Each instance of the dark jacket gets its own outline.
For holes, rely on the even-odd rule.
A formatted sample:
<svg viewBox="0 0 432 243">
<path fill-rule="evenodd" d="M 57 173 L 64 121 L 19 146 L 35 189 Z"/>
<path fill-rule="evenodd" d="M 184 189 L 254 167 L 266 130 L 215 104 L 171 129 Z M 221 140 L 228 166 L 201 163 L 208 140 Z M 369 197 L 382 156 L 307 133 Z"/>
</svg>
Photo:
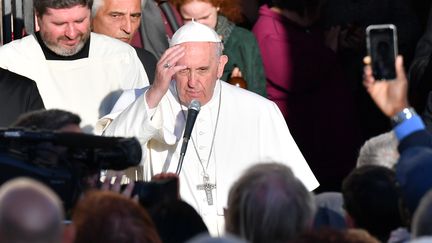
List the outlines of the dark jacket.
<svg viewBox="0 0 432 243">
<path fill-rule="evenodd" d="M 242 73 L 243 78 L 246 80 L 247 85 L 247 89 L 264 97 L 267 97 L 265 76 L 264 73 L 264 69 L 260 52 L 256 38 L 251 31 L 242 28 L 235 25 L 223 16 L 219 15 L 218 18 L 218 22 L 216 26 L 216 32 L 223 37 L 224 50 L 223 53 L 228 56 L 228 63 L 225 65 L 223 74 L 221 79 L 228 82 L 234 68 L 238 67 Z"/>
<path fill-rule="evenodd" d="M 153 83 L 155 75 L 155 72 L 157 61 L 154 55 L 150 52 L 142 48 L 140 48 L 134 47 L 140 60 L 143 65 L 150 83 L 151 84 Z"/>
<path fill-rule="evenodd" d="M 14 73 L 4 69 L 0 68 L 0 127 L 6 127 L 16 120 L 19 115 L 26 112 L 34 110 L 44 109 L 44 105 L 35 82 L 23 76 Z"/>
</svg>

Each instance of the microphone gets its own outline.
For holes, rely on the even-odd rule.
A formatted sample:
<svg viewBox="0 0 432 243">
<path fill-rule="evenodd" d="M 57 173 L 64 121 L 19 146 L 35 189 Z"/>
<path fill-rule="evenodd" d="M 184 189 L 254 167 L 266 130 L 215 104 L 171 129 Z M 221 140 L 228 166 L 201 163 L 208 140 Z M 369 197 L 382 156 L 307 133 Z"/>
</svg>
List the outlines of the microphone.
<svg viewBox="0 0 432 243">
<path fill-rule="evenodd" d="M 192 100 L 188 108 L 188 113 L 184 132 L 182 146 L 180 152 L 180 156 L 176 172 L 177 175 L 179 175 L 181 170 L 183 161 L 187 148 L 188 143 L 190 139 L 191 133 L 201 106 L 200 102 L 196 100 Z"/>
</svg>

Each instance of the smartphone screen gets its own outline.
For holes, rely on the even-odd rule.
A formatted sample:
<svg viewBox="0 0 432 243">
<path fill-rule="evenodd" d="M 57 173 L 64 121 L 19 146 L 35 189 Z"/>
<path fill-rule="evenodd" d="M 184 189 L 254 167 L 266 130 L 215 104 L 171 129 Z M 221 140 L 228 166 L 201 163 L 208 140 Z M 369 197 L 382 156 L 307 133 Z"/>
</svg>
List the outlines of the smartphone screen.
<svg viewBox="0 0 432 243">
<path fill-rule="evenodd" d="M 367 38 L 367 45 L 370 58 L 371 56 L 373 75 L 376 80 L 392 80 L 396 78 L 395 61 L 397 53 L 397 46 L 396 27 L 390 24 L 388 25 L 374 25 L 368 26 L 366 30 Z"/>
</svg>

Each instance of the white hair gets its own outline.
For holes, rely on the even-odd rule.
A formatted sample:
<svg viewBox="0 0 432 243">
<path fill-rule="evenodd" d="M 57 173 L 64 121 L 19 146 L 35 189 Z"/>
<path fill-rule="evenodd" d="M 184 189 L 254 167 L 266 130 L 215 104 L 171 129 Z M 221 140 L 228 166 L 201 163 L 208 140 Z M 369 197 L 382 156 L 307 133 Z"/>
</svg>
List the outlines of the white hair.
<svg viewBox="0 0 432 243">
<path fill-rule="evenodd" d="M 361 147 L 357 161 L 357 167 L 365 165 L 374 165 L 383 166 L 388 168 L 393 169 L 399 158 L 399 154 L 397 150 L 398 142 L 393 131 L 391 131 L 377 136 L 372 138 L 365 142 L 363 146 Z"/>
<path fill-rule="evenodd" d="M 301 181 L 296 177 L 288 166 L 278 163 L 260 163 L 251 167 L 234 183 L 229 192 L 227 213 L 225 215 L 226 225 L 226 231 L 236 235 L 250 242 L 276 242 L 276 238 L 280 242 L 283 240 L 288 241 L 309 228 L 316 211 L 316 204 L 312 193 L 308 191 Z"/>
<path fill-rule="evenodd" d="M 215 238 L 205 233 L 194 237 L 186 242 L 187 243 L 247 243 L 247 242 L 234 236 L 229 234 L 226 234 L 223 236 Z"/>
<path fill-rule="evenodd" d="M 93 19 L 96 15 L 99 9 L 104 5 L 105 1 L 106 0 L 94 0 L 93 3 L 93 5 L 91 11 L 91 15 Z"/>
</svg>

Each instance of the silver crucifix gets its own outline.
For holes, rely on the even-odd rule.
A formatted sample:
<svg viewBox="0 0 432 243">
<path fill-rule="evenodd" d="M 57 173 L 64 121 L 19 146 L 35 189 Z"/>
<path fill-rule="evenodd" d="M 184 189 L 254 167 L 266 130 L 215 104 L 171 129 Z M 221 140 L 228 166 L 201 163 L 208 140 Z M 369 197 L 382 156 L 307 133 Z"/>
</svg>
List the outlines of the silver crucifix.
<svg viewBox="0 0 432 243">
<path fill-rule="evenodd" d="M 213 201 L 212 190 L 215 189 L 216 189 L 216 185 L 214 184 L 209 183 L 209 178 L 206 174 L 204 177 L 203 175 L 203 181 L 204 183 L 200 185 L 197 185 L 197 189 L 199 190 L 203 190 L 205 191 L 208 204 L 209 205 L 213 205 Z"/>
</svg>

